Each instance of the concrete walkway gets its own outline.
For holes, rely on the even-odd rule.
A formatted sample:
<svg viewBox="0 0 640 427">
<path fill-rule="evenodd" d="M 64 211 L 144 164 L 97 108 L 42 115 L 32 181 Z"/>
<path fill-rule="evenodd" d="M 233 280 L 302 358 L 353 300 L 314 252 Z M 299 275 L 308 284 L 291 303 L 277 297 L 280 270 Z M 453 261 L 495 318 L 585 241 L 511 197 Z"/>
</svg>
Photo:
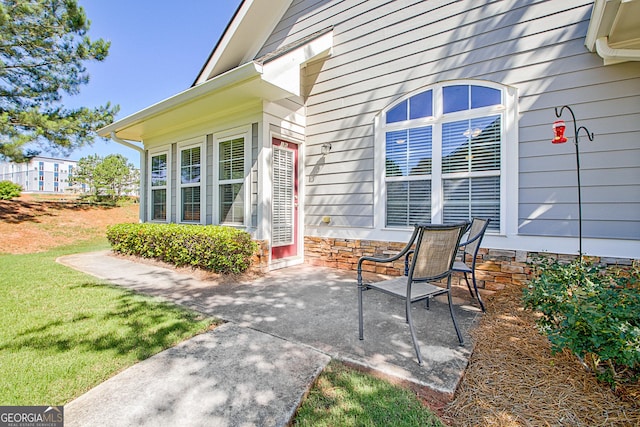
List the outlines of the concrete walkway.
<svg viewBox="0 0 640 427">
<path fill-rule="evenodd" d="M 143 263 L 133 262 L 106 252 L 95 252 L 62 257 L 58 261 L 63 264 L 138 292 L 159 297 L 229 322 L 137 364 L 112 378 L 65 406 L 65 426 L 144 426 L 169 425 L 194 426 L 286 426 L 315 378 L 332 358 L 348 362 L 449 395 L 453 394 L 468 362 L 472 347 L 468 332 L 480 311 L 463 300 L 457 300 L 456 313 L 466 344 L 459 346 L 445 300 L 435 300 L 428 311 L 420 304 L 414 304 L 414 319 L 424 360 L 423 367 L 418 365 L 407 325 L 404 321 L 404 303 L 375 291 L 364 294 L 365 341 L 358 340 L 357 290 L 355 272 L 303 265 L 274 271 L 245 283 L 219 283 L 197 279 L 190 275 Z"/>
</svg>

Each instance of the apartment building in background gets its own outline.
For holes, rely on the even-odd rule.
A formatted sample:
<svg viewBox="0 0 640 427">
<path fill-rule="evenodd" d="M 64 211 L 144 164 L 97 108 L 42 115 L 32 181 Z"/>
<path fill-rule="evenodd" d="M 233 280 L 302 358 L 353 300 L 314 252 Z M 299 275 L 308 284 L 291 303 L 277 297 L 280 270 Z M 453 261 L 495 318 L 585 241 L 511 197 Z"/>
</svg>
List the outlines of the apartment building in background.
<svg viewBox="0 0 640 427">
<path fill-rule="evenodd" d="M 83 192 L 85 191 L 84 185 L 72 185 L 71 178 L 77 165 L 77 161 L 37 156 L 32 158 L 29 162 L 25 163 L 4 162 L 0 164 L 0 181 L 10 181 L 22 186 L 23 192 L 32 193 L 48 193 Z"/>
</svg>

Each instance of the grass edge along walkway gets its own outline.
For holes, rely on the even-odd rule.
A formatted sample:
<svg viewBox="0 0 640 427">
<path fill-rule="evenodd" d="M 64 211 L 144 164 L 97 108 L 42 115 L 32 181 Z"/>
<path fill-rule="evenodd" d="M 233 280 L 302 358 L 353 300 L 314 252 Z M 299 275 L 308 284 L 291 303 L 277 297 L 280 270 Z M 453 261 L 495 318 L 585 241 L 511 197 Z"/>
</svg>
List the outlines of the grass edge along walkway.
<svg viewBox="0 0 640 427">
<path fill-rule="evenodd" d="M 332 360 L 316 380 L 308 394 L 295 415 L 292 425 L 303 427 L 364 426 L 425 427 L 444 427 L 445 425 L 434 413 L 422 403 L 415 393 L 408 389 L 391 383 L 337 361 Z"/>
<path fill-rule="evenodd" d="M 107 249 L 104 239 L 58 248 L 46 252 L 21 255 L 0 254 L 0 379 L 0 405 L 63 405 L 124 369 L 161 351 L 210 328 L 216 321 L 189 310 L 149 297 L 140 295 L 54 262 L 58 257 L 70 254 Z"/>
</svg>

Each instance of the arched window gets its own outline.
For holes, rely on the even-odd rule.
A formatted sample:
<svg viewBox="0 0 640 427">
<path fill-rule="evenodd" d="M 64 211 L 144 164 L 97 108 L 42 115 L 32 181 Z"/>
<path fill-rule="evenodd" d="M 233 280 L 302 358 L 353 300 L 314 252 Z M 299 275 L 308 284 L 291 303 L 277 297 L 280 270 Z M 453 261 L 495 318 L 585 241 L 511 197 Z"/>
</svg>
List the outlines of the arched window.
<svg viewBox="0 0 640 427">
<path fill-rule="evenodd" d="M 473 81 L 469 82 L 441 83 L 407 96 L 384 111 L 379 122 L 384 148 L 384 170 L 381 186 L 381 200 L 384 204 L 384 226 L 388 228 L 408 228 L 417 222 L 450 223 L 478 217 L 491 218 L 490 229 L 500 233 L 504 215 L 505 149 L 506 142 L 505 120 L 513 102 L 507 99 L 509 95 L 507 89 L 493 83 Z"/>
</svg>

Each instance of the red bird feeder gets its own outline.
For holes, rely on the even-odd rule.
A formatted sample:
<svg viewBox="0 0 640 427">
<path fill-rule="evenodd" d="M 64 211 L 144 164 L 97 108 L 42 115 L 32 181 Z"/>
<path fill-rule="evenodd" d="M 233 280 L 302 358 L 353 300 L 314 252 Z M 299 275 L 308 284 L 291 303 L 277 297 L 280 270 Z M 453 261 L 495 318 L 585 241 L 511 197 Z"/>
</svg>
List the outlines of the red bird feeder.
<svg viewBox="0 0 640 427">
<path fill-rule="evenodd" d="M 567 105 L 560 107 L 555 107 L 555 114 L 557 118 L 561 117 L 563 111 L 567 109 L 572 117 L 574 129 L 574 141 L 576 152 L 577 187 L 578 189 L 578 228 L 579 254 L 581 262 L 583 253 L 582 248 L 582 207 L 581 190 L 580 167 L 579 144 L 579 134 L 580 130 L 584 130 L 589 140 L 593 142 L 594 134 L 589 132 L 584 126 L 577 127 L 576 119 L 572 109 Z M 558 144 L 567 142 L 567 139 L 564 134 L 566 128 L 564 120 L 558 120 L 553 123 L 554 137 L 551 143 Z"/>
<path fill-rule="evenodd" d="M 566 127 L 565 122 L 562 120 L 558 120 L 553 123 L 553 128 L 555 136 L 552 140 L 552 143 L 557 144 L 563 143 L 567 142 L 567 138 L 564 135 L 564 134 Z"/>
</svg>

